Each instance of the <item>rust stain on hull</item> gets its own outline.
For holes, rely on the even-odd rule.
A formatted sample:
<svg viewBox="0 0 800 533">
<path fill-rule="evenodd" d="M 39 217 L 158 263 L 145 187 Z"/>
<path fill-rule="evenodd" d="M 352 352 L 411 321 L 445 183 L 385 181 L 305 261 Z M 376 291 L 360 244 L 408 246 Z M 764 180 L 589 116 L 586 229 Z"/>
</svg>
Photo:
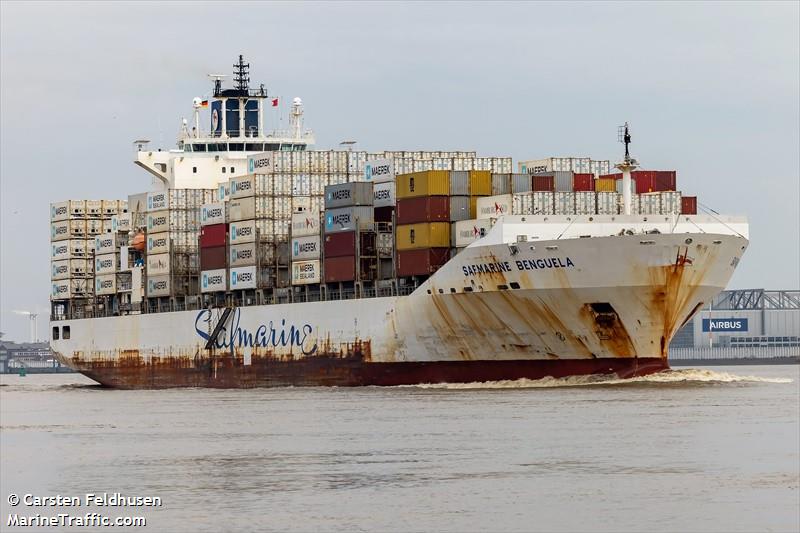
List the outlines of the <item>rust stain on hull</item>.
<svg viewBox="0 0 800 533">
<path fill-rule="evenodd" d="M 661 358 L 632 358 L 533 360 L 406 362 L 398 363 L 381 363 L 367 362 L 361 357 L 314 356 L 289 361 L 253 356 L 251 365 L 244 365 L 237 356 L 226 355 L 211 357 L 151 357 L 148 362 L 141 358 L 128 358 L 115 361 L 68 359 L 71 367 L 106 386 L 125 389 L 155 389 L 184 387 L 243 388 L 289 386 L 387 386 L 429 383 L 461 383 L 553 377 L 596 374 L 614 374 L 624 378 L 644 375 L 669 369 L 667 361 Z"/>
</svg>

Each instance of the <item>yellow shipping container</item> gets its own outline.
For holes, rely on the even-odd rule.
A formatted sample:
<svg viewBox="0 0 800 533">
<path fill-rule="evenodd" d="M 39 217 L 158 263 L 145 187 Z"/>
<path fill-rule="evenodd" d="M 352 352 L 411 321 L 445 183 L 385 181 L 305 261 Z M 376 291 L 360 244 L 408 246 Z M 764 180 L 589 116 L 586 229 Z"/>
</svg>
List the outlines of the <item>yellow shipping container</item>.
<svg viewBox="0 0 800 533">
<path fill-rule="evenodd" d="M 470 218 L 473 219 L 477 219 L 477 202 L 478 196 L 471 196 L 470 199 Z"/>
<path fill-rule="evenodd" d="M 616 180 L 612 178 L 599 178 L 595 180 L 595 192 L 616 192 Z"/>
<path fill-rule="evenodd" d="M 450 246 L 450 223 L 446 222 L 436 222 L 432 223 L 420 223 L 414 224 L 398 225 L 396 231 L 396 243 L 398 251 L 431 248 L 441 248 Z"/>
<path fill-rule="evenodd" d="M 470 196 L 492 196 L 492 186 L 491 171 L 472 170 L 469 171 L 470 183 Z"/>
<path fill-rule="evenodd" d="M 449 171 L 437 170 L 430 170 L 428 171 L 416 172 L 408 174 L 402 174 L 397 176 L 396 190 L 396 198 L 401 199 L 428 196 L 448 196 L 450 187 L 449 184 Z"/>
</svg>

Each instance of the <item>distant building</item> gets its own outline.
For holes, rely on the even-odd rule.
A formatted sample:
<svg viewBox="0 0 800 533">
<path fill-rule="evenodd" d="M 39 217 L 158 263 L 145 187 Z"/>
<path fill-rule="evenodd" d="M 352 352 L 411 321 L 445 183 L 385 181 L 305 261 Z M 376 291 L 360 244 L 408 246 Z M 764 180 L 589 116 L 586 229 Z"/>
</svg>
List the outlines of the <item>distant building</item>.
<svg viewBox="0 0 800 533">
<path fill-rule="evenodd" d="M 770 291 L 762 289 L 725 290 L 711 302 L 700 310 L 674 337 L 670 346 L 677 348 L 706 347 L 777 347 L 800 346 L 800 290 L 790 291 Z"/>
<path fill-rule="evenodd" d="M 28 369 L 37 369 L 58 368 L 62 365 L 55 361 L 48 342 L 30 343 L 18 343 L 7 341 L 0 341 L 0 373 L 16 372 L 19 368 L 24 367 Z"/>
</svg>

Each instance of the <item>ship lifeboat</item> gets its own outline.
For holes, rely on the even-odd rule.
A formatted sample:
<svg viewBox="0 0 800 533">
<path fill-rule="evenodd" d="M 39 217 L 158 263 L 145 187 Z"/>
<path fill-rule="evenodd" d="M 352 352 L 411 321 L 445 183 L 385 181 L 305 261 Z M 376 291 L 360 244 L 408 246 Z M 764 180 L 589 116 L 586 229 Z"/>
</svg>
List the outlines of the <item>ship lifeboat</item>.
<svg viewBox="0 0 800 533">
<path fill-rule="evenodd" d="M 145 245 L 145 237 L 143 232 L 138 232 L 133 238 L 131 244 L 134 250 L 139 251 L 144 251 Z"/>
</svg>

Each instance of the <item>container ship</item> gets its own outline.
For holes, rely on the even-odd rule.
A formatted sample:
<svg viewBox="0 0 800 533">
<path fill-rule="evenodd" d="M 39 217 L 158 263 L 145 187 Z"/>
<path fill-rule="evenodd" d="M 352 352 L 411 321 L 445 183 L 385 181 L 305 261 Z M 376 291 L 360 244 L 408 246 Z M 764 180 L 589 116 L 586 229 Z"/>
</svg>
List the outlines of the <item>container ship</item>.
<svg viewBox="0 0 800 533">
<path fill-rule="evenodd" d="M 697 213 L 697 198 L 681 195 L 675 171 L 642 170 L 630 154 L 627 124 L 621 134 L 626 154 L 619 164 L 582 157 L 551 157 L 513 163 L 510 157 L 482 157 L 471 151 L 359 151 L 350 143 L 337 150 L 314 150 L 314 133 L 304 127 L 303 101 L 296 97 L 289 106 L 288 128 L 264 130 L 281 99 L 249 84 L 248 65 L 239 56 L 231 89 L 224 87 L 224 76 L 213 76 L 213 93 L 193 100 L 193 122 L 183 119 L 176 149 L 151 149 L 147 140 L 136 141 L 135 163 L 152 175 L 150 190 L 119 200 L 70 200 L 51 204 L 51 348 L 61 362 L 106 386 L 120 388 L 401 385 L 437 382 L 476 382 L 591 374 L 641 375 L 668 369 L 668 343 L 679 328 L 726 286 L 748 244 L 748 225 L 745 217 Z M 209 114 L 210 130 L 201 129 L 201 116 Z"/>
</svg>

